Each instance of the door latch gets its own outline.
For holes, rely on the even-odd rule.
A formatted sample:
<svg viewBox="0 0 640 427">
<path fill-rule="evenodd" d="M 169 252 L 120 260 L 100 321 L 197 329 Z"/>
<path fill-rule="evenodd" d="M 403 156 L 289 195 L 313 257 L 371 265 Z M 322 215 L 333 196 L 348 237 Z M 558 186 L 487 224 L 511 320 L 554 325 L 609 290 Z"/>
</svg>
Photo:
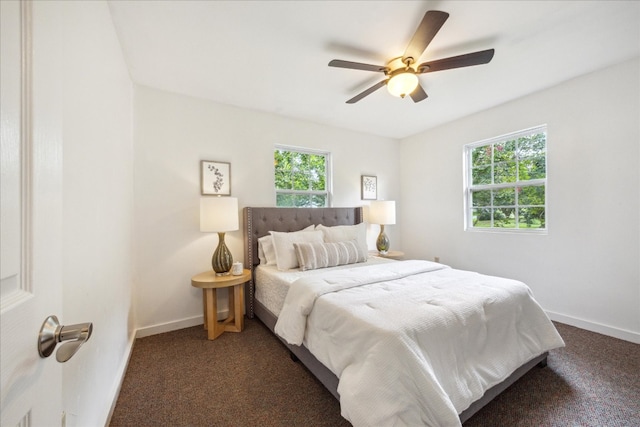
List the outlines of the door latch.
<svg viewBox="0 0 640 427">
<path fill-rule="evenodd" d="M 45 358 L 51 355 L 59 342 L 65 342 L 56 353 L 56 360 L 61 363 L 68 361 L 90 337 L 92 333 L 92 323 L 84 323 L 65 326 L 61 325 L 57 317 L 54 314 L 45 320 L 41 328 L 38 339 L 38 350 L 40 357 Z"/>
</svg>

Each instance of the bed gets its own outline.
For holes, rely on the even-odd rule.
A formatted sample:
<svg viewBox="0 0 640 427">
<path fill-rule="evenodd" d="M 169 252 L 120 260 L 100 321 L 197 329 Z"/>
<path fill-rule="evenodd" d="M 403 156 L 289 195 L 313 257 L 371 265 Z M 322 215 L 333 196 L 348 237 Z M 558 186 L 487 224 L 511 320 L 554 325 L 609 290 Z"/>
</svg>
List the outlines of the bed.
<svg viewBox="0 0 640 427">
<path fill-rule="evenodd" d="M 442 376 L 437 377 L 434 385 L 428 382 L 421 382 L 422 373 L 417 371 L 423 362 L 424 357 L 418 362 L 406 360 L 389 356 L 388 352 L 397 350 L 383 349 L 377 350 L 379 340 L 368 339 L 370 348 L 376 347 L 375 351 L 368 350 L 366 361 L 357 365 L 360 370 L 365 364 L 382 363 L 390 375 L 396 375 L 397 366 L 393 366 L 393 359 L 399 359 L 398 365 L 409 366 L 410 379 L 409 384 L 425 396 L 417 396 L 416 400 L 397 410 L 409 413 L 392 418 L 366 418 L 380 407 L 382 412 L 394 412 L 393 405 L 386 407 L 387 403 L 398 399 L 390 398 L 391 389 L 388 387 L 389 379 L 384 379 L 384 375 L 371 375 L 371 371 L 364 370 L 355 374 L 350 364 L 345 370 L 343 362 L 335 362 L 335 360 L 351 359 L 351 355 L 329 354 L 324 351 L 324 347 L 331 347 L 331 342 L 326 341 L 326 337 L 338 336 L 338 332 L 324 330 L 319 332 L 325 341 L 311 337 L 314 332 L 304 329 L 308 318 L 300 315 L 295 309 L 291 310 L 288 306 L 298 304 L 297 302 L 287 303 L 294 292 L 280 291 L 280 302 L 271 302 L 265 297 L 260 295 L 262 289 L 259 281 L 263 280 L 266 284 L 270 273 L 268 268 L 258 268 L 260 261 L 258 254 L 258 240 L 273 231 L 279 233 L 291 233 L 321 224 L 326 227 L 347 226 L 354 226 L 363 222 L 363 213 L 361 207 L 349 208 L 266 208 L 246 207 L 243 212 L 245 229 L 245 264 L 254 271 L 253 280 L 247 283 L 246 315 L 251 318 L 258 317 L 274 334 L 277 327 L 279 332 L 276 336 L 288 347 L 293 357 L 303 363 L 336 398 L 341 401 L 342 415 L 355 425 L 363 425 L 375 423 L 390 424 L 406 424 L 415 423 L 433 425 L 459 425 L 470 417 L 535 366 L 546 366 L 548 350 L 565 345 L 545 314 L 537 314 L 536 322 L 540 322 L 545 330 L 545 348 L 538 354 L 528 354 L 521 356 L 525 361 L 509 369 L 509 373 L 500 375 L 500 381 L 489 385 L 471 402 L 457 403 L 457 395 L 450 398 L 454 403 L 449 402 L 445 387 L 440 385 L 438 379 L 445 384 L 448 380 Z M 372 272 L 367 275 L 378 277 L 370 284 L 364 283 L 335 293 L 319 296 L 313 301 L 323 301 L 316 306 L 329 306 L 337 311 L 315 316 L 316 312 L 320 313 L 320 308 L 309 310 L 311 314 L 307 313 L 310 325 L 313 317 L 317 318 L 316 323 L 324 325 L 319 329 L 326 329 L 325 325 L 332 323 L 332 318 L 339 322 L 337 329 L 348 330 L 352 334 L 361 328 L 370 328 L 369 325 L 360 325 L 357 321 L 347 328 L 341 326 L 350 324 L 350 315 L 343 317 L 345 311 L 351 312 L 350 306 L 345 309 L 345 305 L 351 304 L 343 294 L 361 301 L 363 290 L 370 286 L 388 288 L 397 286 L 395 279 L 402 283 L 403 289 L 411 289 L 407 286 L 415 286 L 414 277 L 428 277 L 436 289 L 443 283 L 449 283 L 460 275 L 460 282 L 470 282 L 478 273 L 460 272 L 438 264 L 425 261 L 387 261 L 388 265 L 376 258 L 376 262 L 369 260 L 361 265 L 346 265 L 339 267 L 313 270 L 312 277 L 303 277 L 307 272 L 300 274 L 296 269 L 284 273 L 290 283 L 299 278 L 294 289 L 306 289 L 301 284 L 309 284 L 311 288 L 326 280 L 332 283 L 338 277 L 349 282 L 359 280 L 359 276 L 367 276 L 359 267 L 365 267 Z M 408 351 L 411 355 L 414 343 L 410 344 L 407 351 L 404 343 L 405 339 L 395 339 L 394 334 L 389 334 L 390 346 L 399 345 L 398 354 Z M 354 378 L 356 383 L 364 383 L 367 394 L 352 397 L 351 388 L 347 389 L 345 383 L 349 380 L 348 386 L 354 383 Z M 285 326 L 284 318 L 294 319 L 303 326 L 302 332 L 294 327 Z M 432 406 L 437 408 L 420 414 L 418 418 L 413 418 L 416 405 L 429 408 Z M 391 270 L 389 281 L 381 282 L 380 275 L 385 275 L 387 270 Z M 433 377 L 430 366 L 427 366 L 426 381 Z M 498 281 L 494 285 L 500 287 L 505 279 L 494 278 Z M 445 362 L 430 360 L 436 367 Z M 371 381 L 388 382 L 381 387 Z M 370 354 L 381 354 L 378 362 Z M 469 389 L 478 389 L 478 384 L 470 384 Z M 335 345 L 348 348 L 349 342 Z M 281 312 L 273 304 L 282 305 Z M 376 326 L 376 330 L 385 329 L 384 323 L 382 327 Z M 500 332 L 509 335 L 511 331 L 506 330 Z M 427 404 L 417 399 L 430 400 Z M 373 324 L 379 318 L 376 312 Z M 466 284 L 465 292 L 472 288 Z M 334 372 L 340 372 L 340 380 Z M 374 400 L 378 397 L 382 400 L 378 403 Z M 525 294 L 529 289 L 523 285 Z M 333 298 L 334 302 L 323 302 Z M 368 332 L 361 335 L 369 337 Z M 451 413 L 457 418 L 452 420 Z M 351 334 L 349 340 L 355 340 Z M 366 413 L 355 413 L 362 410 Z M 273 277 L 279 277 L 276 272 Z M 284 304 L 281 298 L 286 298 Z M 302 342 L 304 336 L 307 341 Z M 310 351 L 307 346 L 315 350 Z M 463 406 L 461 410 L 455 408 Z M 535 349 L 540 346 L 536 343 Z M 456 334 L 461 333 L 457 329 Z M 324 359 L 325 363 L 319 362 Z M 336 307 L 330 305 L 335 303 Z M 341 295 L 338 300 L 337 295 Z"/>
</svg>

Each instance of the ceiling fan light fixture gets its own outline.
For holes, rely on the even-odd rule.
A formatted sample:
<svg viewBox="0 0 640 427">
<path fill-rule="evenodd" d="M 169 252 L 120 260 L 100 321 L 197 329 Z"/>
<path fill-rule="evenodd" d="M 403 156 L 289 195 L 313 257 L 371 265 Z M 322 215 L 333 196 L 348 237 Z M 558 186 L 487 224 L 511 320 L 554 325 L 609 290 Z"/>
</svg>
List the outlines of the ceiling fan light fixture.
<svg viewBox="0 0 640 427">
<path fill-rule="evenodd" d="M 329 62 L 328 66 L 384 73 L 385 78 L 345 102 L 352 105 L 386 85 L 390 94 L 403 98 L 408 94 L 415 104 L 429 97 L 417 79 L 420 74 L 490 63 L 494 55 L 494 48 L 441 59 L 419 64 L 417 62 L 450 15 L 443 11 L 429 10 L 424 15 L 403 55 L 392 58 L 385 66 L 375 65 L 335 59 Z"/>
<path fill-rule="evenodd" d="M 412 93 L 417 87 L 419 82 L 416 74 L 410 71 L 406 71 L 394 75 L 388 80 L 387 84 L 387 88 L 390 93 L 395 96 L 403 98 L 407 95 Z"/>
</svg>

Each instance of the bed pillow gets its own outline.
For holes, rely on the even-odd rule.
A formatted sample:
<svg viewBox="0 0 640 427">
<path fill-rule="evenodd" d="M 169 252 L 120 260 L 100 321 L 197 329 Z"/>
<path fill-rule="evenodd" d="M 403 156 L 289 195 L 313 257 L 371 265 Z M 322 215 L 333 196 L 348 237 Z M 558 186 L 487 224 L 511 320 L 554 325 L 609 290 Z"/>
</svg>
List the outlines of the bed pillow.
<svg viewBox="0 0 640 427">
<path fill-rule="evenodd" d="M 276 256 L 276 263 L 278 270 L 283 271 L 299 267 L 298 262 L 293 243 L 315 242 L 323 242 L 323 235 L 321 231 L 280 232 L 270 231 L 273 238 L 273 244 Z"/>
<path fill-rule="evenodd" d="M 365 222 L 354 225 L 348 225 L 328 227 L 321 225 L 316 226 L 316 230 L 319 230 L 323 232 L 324 240 L 326 242 L 340 242 L 356 240 L 363 253 L 368 254 L 368 248 L 366 240 L 366 226 Z"/>
<path fill-rule="evenodd" d="M 295 249 L 299 265 L 302 271 L 331 267 L 342 265 L 359 263 L 367 260 L 367 253 L 363 251 L 356 239 L 348 241 L 334 242 L 293 243 Z"/>
<path fill-rule="evenodd" d="M 273 243 L 273 237 L 269 234 L 258 239 L 258 257 L 261 265 L 276 265 L 277 263 L 276 255 L 275 250 Z M 311 225 L 300 231 L 314 231 L 314 225 Z"/>
<path fill-rule="evenodd" d="M 269 236 L 264 236 L 258 239 L 258 255 L 261 265 L 275 265 L 276 261 L 275 248 L 274 250 L 272 235 L 267 235 Z"/>
</svg>

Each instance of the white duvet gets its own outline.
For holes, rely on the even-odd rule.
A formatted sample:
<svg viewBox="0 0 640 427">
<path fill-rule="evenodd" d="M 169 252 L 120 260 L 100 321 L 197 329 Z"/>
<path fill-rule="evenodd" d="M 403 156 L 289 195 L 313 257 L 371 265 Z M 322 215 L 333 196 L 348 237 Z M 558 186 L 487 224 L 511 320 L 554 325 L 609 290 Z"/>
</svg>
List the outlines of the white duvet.
<svg viewBox="0 0 640 427">
<path fill-rule="evenodd" d="M 291 344 L 304 345 L 339 378 L 338 390 L 343 416 L 356 426 L 460 426 L 458 415 L 494 385 L 503 381 L 518 367 L 544 352 L 565 345 L 546 315 L 534 299 L 528 287 L 521 282 L 452 269 L 443 265 L 426 261 L 405 261 L 329 272 L 325 275 L 298 279 L 291 285 L 275 328 L 275 332 Z"/>
</svg>

